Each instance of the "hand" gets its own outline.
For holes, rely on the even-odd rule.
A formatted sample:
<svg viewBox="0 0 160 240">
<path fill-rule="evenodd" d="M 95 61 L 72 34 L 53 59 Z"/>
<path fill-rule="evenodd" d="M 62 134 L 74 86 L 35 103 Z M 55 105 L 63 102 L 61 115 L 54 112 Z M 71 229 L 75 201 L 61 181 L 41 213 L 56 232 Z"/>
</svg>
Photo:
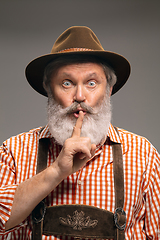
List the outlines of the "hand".
<svg viewBox="0 0 160 240">
<path fill-rule="evenodd" d="M 94 155 L 96 149 L 96 145 L 95 144 L 91 144 L 91 142 L 90 138 L 86 137 L 81 137 L 81 131 L 84 115 L 85 114 L 81 111 L 80 110 L 79 115 L 79 116 L 74 127 L 71 138 L 70 138 L 66 140 L 62 149 L 56 161 L 59 173 L 63 179 L 69 175 L 77 171 L 83 166 L 84 166 L 89 159 Z"/>
</svg>

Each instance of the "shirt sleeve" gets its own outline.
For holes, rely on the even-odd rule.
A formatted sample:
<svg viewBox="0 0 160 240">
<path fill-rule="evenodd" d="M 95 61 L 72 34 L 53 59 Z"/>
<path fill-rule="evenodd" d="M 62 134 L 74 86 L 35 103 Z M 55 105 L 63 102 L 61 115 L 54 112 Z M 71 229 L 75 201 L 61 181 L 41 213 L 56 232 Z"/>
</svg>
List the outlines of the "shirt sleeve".
<svg viewBox="0 0 160 240">
<path fill-rule="evenodd" d="M 160 219 L 160 157 L 159 155 L 153 147 L 153 149 L 149 154 L 149 159 L 146 170 L 146 184 L 144 193 L 145 193 L 144 197 L 145 201 L 145 210 L 146 208 L 145 217 L 145 229 L 146 236 L 150 239 L 158 240 L 160 236 L 160 225 L 159 227 Z"/>
<path fill-rule="evenodd" d="M 11 153 L 9 151 L 5 145 L 4 143 L 0 148 L 0 232 L 4 232 L 6 220 L 7 222 L 10 216 L 13 203 L 14 195 L 18 184 L 16 184 L 16 174 L 14 160 Z"/>
</svg>

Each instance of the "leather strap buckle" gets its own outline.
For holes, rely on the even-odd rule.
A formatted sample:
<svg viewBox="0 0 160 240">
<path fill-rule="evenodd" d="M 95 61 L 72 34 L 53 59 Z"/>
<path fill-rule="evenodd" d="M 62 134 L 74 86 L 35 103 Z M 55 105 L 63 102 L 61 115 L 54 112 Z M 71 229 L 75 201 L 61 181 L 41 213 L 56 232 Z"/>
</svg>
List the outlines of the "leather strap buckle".
<svg viewBox="0 0 160 240">
<path fill-rule="evenodd" d="M 114 215 L 114 219 L 116 227 L 120 230 L 124 230 L 126 226 L 126 215 L 125 211 L 121 208 L 117 208 L 115 211 Z"/>
</svg>

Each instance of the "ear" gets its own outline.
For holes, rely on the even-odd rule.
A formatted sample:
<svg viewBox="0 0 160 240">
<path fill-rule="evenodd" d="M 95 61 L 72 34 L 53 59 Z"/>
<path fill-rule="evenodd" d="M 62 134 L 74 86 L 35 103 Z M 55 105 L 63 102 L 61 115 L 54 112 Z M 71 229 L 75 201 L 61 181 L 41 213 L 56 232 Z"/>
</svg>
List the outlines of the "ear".
<svg viewBox="0 0 160 240">
<path fill-rule="evenodd" d="M 113 88 L 114 87 L 110 87 L 110 96 L 111 96 Z"/>
</svg>

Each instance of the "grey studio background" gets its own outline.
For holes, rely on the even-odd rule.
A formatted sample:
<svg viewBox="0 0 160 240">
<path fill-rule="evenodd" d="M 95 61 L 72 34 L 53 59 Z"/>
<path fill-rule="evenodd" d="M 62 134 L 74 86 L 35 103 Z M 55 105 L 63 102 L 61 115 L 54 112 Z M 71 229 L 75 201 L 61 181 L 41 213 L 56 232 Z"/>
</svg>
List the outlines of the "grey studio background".
<svg viewBox="0 0 160 240">
<path fill-rule="evenodd" d="M 39 126 L 47 124 L 46 113 L 46 109 L 47 99 L 36 92 L 30 87 L 24 76 L 24 70 L 27 64 L 33 59 L 41 55 L 49 53 L 55 40 L 65 29 L 73 25 L 85 25 L 91 28 L 96 34 L 100 40 L 104 49 L 116 52 L 123 55 L 130 61 L 132 68 L 132 72 L 129 80 L 125 86 L 117 93 L 112 97 L 113 111 L 113 124 L 122 128 L 147 137 L 158 150 L 160 153 L 160 112 L 159 108 L 160 98 L 159 90 L 160 86 L 160 79 L 159 75 L 160 63 L 160 1 L 151 0 L 133 0 L 127 1 L 115 0 L 63 0 L 36 0 L 28 1 L 18 0 L 0 0 L 0 73 L 1 77 L 0 82 L 0 143 L 12 136 Z"/>
</svg>

